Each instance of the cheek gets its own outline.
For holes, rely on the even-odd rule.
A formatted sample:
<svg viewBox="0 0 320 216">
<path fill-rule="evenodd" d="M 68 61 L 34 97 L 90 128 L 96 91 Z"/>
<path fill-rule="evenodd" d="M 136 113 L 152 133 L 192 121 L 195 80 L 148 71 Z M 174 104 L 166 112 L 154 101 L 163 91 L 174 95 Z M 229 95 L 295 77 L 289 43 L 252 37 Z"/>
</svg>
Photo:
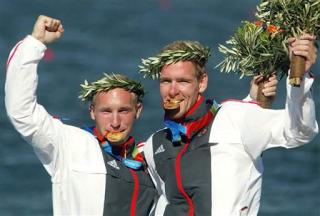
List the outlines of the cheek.
<svg viewBox="0 0 320 216">
<path fill-rule="evenodd" d="M 99 113 L 95 115 L 95 121 L 99 124 L 106 124 L 104 123 L 111 121 L 108 119 L 110 119 L 109 115 L 103 113 Z"/>
<path fill-rule="evenodd" d="M 134 123 L 135 119 L 135 113 L 130 113 L 130 114 L 122 116 L 122 124 L 128 128 L 131 128 Z"/>
<path fill-rule="evenodd" d="M 166 87 L 162 85 L 161 87 L 160 85 L 160 93 L 161 97 L 165 97 L 167 95 L 167 91 L 168 92 Z"/>
<path fill-rule="evenodd" d="M 187 101 L 187 105 L 190 109 L 190 105 L 191 106 L 197 101 L 199 94 L 199 93 L 198 89 L 192 88 L 188 88 L 190 89 L 186 89 L 184 92 L 184 97 L 188 98 Z"/>
<path fill-rule="evenodd" d="M 197 96 L 194 95 L 197 95 L 198 89 L 197 89 L 192 86 L 187 86 L 189 87 L 185 87 L 181 88 L 181 89 L 180 93 L 185 97 L 191 99 L 192 99 Z"/>
</svg>

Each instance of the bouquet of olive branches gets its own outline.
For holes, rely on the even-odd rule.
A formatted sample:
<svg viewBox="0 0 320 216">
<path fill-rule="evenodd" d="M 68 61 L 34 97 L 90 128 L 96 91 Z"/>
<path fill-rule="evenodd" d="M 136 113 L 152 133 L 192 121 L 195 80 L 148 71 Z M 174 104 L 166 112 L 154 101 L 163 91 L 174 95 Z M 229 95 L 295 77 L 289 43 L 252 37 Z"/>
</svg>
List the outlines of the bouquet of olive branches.
<svg viewBox="0 0 320 216">
<path fill-rule="evenodd" d="M 288 51 L 284 42 L 283 30 L 276 26 L 258 21 L 254 23 L 246 21 L 244 21 L 231 38 L 231 39 L 225 42 L 228 46 L 219 45 L 219 51 L 225 56 L 224 60 L 216 66 L 220 68 L 221 72 L 229 73 L 232 71 L 240 74 L 240 79 L 244 76 L 263 75 L 267 79 L 269 75 L 275 72 L 281 77 L 289 70 L 289 62 Z M 262 106 L 266 107 L 269 105 L 263 105 Z"/>
<path fill-rule="evenodd" d="M 294 36 L 294 37 L 298 37 L 305 33 L 315 35 L 318 39 L 320 36 L 320 0 L 262 0 L 260 4 L 257 7 L 257 11 L 256 16 L 262 21 L 266 23 L 271 23 L 283 29 L 286 38 Z M 300 86 L 301 78 L 303 74 L 305 65 L 305 59 L 302 57 L 293 55 L 292 57 L 290 79 L 290 83 L 294 86 Z"/>
</svg>

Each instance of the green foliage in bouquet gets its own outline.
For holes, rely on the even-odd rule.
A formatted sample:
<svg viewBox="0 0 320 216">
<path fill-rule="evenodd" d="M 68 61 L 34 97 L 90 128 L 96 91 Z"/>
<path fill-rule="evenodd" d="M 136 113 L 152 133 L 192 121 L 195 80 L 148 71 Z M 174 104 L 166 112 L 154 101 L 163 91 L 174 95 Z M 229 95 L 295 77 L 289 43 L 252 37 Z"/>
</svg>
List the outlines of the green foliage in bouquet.
<svg viewBox="0 0 320 216">
<path fill-rule="evenodd" d="M 284 30 L 288 37 L 293 36 L 297 37 L 303 33 L 307 33 L 315 35 L 318 39 L 320 36 L 320 0 L 262 0 L 260 4 L 257 7 L 257 11 L 256 16 L 262 21 L 267 23 L 271 23 L 279 27 Z"/>
<path fill-rule="evenodd" d="M 273 25 L 268 25 L 265 23 L 258 21 L 255 23 L 244 21 L 231 38 L 231 39 L 225 42 L 229 47 L 219 44 L 219 51 L 225 56 L 224 60 L 215 67 L 219 67 L 221 72 L 229 73 L 232 71 L 241 75 L 240 78 L 244 76 L 251 76 L 261 74 L 266 76 L 274 72 L 276 72 L 282 76 L 287 73 L 289 66 L 289 59 L 288 52 L 284 40 L 283 31 L 279 28 Z"/>
</svg>

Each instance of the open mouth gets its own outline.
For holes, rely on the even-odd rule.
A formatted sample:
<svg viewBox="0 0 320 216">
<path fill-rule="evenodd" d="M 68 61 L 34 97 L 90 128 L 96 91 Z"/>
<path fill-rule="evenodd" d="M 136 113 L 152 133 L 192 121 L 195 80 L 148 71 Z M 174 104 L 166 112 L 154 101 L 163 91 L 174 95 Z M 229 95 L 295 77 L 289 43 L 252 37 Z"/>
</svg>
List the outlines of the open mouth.
<svg viewBox="0 0 320 216">
<path fill-rule="evenodd" d="M 109 140 L 111 142 L 118 142 L 122 140 L 123 140 L 124 136 L 124 133 L 119 131 L 120 132 L 114 131 L 112 132 L 108 132 L 106 135 L 107 140 Z"/>
<path fill-rule="evenodd" d="M 171 110 L 179 108 L 181 101 L 182 100 L 174 99 L 168 99 L 166 100 L 165 100 L 163 105 L 165 109 Z"/>
</svg>

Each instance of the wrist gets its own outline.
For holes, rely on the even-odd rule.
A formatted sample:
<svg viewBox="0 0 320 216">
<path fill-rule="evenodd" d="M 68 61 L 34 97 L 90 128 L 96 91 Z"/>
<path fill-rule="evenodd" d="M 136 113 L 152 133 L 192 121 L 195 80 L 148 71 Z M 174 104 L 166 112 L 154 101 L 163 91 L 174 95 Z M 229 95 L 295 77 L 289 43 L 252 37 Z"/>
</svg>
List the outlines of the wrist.
<svg viewBox="0 0 320 216">
<path fill-rule="evenodd" d="M 45 44 L 44 41 L 43 37 L 38 34 L 33 32 L 31 35 L 33 38 L 39 41 L 44 44 Z"/>
</svg>

